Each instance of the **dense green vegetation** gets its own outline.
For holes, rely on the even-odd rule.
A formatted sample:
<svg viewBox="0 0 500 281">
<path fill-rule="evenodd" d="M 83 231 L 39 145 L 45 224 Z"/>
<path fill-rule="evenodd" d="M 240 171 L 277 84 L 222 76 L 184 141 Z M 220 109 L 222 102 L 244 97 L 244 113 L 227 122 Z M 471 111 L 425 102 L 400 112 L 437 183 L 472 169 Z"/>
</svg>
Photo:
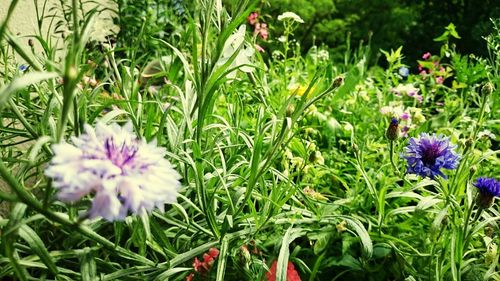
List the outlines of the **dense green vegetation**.
<svg viewBox="0 0 500 281">
<path fill-rule="evenodd" d="M 268 2 L 203 0 L 195 1 L 117 1 L 116 21 L 121 31 L 100 41 L 89 36 L 98 10 L 83 12 L 76 0 L 57 7 L 64 14 L 50 32 L 31 38 L 45 48 L 29 51 L 10 30 L 0 27 L 0 130 L 1 148 L 0 279 L 10 280 L 362 280 L 500 280 L 498 242 L 499 150 L 500 20 L 483 18 L 482 8 L 493 15 L 499 11 L 491 0 L 475 6 L 467 2 L 439 2 L 374 1 L 364 7 L 360 1 L 272 1 Z M 439 13 L 438 7 L 468 7 L 478 12 L 474 24 L 466 22 L 465 12 L 458 9 L 451 19 L 431 16 Z M 52 35 L 65 26 L 64 48 L 55 47 Z M 12 1 L 11 9 L 22 9 L 20 1 Z M 475 30 L 485 28 L 484 39 Z"/>
</svg>

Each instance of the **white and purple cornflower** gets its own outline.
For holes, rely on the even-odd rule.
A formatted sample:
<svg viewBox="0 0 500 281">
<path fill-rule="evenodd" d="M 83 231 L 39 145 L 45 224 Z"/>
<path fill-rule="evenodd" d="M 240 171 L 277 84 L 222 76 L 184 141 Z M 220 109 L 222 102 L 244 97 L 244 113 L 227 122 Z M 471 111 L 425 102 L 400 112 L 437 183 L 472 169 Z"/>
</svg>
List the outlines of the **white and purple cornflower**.
<svg viewBox="0 0 500 281">
<path fill-rule="evenodd" d="M 437 136 L 434 134 L 430 135 L 426 133 L 422 133 L 419 138 L 411 138 L 403 156 L 407 161 L 407 172 L 434 179 L 439 176 L 446 178 L 440 169 L 454 169 L 457 167 L 460 157 L 454 152 L 455 146 L 451 145 L 448 138 L 441 135 Z"/>
<path fill-rule="evenodd" d="M 164 157 L 166 152 L 164 148 L 157 147 L 155 143 L 148 143 L 143 139 L 138 139 L 133 132 L 132 123 L 128 123 L 122 127 L 115 123 L 110 125 L 98 122 L 95 129 L 89 125 L 85 125 L 85 133 L 77 137 L 72 137 L 72 143 L 61 143 L 53 145 L 54 156 L 44 174 L 53 179 L 53 184 L 57 191 L 57 199 L 66 202 L 74 202 L 89 194 L 93 196 L 92 206 L 88 212 L 90 218 L 101 217 L 109 221 L 122 220 L 130 213 L 143 214 L 157 207 L 160 211 L 164 211 L 164 203 L 175 203 L 180 185 L 180 175 Z"/>
<path fill-rule="evenodd" d="M 490 208 L 493 203 L 495 197 L 500 197 L 500 182 L 499 182 L 493 178 L 481 177 L 476 180 L 477 181 L 473 184 L 478 190 L 478 197 L 476 198 L 476 202 L 480 208 Z"/>
</svg>

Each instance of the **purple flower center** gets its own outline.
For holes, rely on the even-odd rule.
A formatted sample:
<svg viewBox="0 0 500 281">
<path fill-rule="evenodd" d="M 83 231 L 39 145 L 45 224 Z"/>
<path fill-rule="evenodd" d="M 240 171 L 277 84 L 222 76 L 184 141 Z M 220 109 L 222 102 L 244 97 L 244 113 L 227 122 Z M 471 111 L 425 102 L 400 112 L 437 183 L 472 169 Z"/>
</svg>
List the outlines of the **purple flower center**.
<svg viewBox="0 0 500 281">
<path fill-rule="evenodd" d="M 124 142 L 119 146 L 116 146 L 115 142 L 114 142 L 113 138 L 108 138 L 105 142 L 104 147 L 105 145 L 105 152 L 108 159 L 115 165 L 122 168 L 128 163 L 132 161 L 138 150 L 137 143 L 133 143 L 128 145 Z"/>
<path fill-rule="evenodd" d="M 438 144 L 431 144 L 431 145 L 424 148 L 422 152 L 422 162 L 423 162 L 425 166 L 429 167 L 434 166 L 436 159 L 441 153 L 440 149 Z"/>
</svg>

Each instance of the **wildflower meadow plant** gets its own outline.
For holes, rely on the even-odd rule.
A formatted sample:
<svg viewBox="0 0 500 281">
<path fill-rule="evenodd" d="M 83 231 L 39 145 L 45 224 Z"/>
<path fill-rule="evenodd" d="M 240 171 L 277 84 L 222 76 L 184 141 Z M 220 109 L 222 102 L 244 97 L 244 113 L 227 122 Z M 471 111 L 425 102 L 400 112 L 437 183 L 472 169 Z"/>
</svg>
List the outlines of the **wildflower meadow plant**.
<svg viewBox="0 0 500 281">
<path fill-rule="evenodd" d="M 449 138 L 441 136 L 442 135 L 437 136 L 434 134 L 422 133 L 419 138 L 411 138 L 408 145 L 405 149 L 404 157 L 407 161 L 407 172 L 429 178 L 434 179 L 439 176 L 446 178 L 441 169 L 456 169 L 460 158 L 458 154 L 454 151 L 455 147 L 450 143 Z"/>
<path fill-rule="evenodd" d="M 143 214 L 157 208 L 161 211 L 165 210 L 163 204 L 176 202 L 180 176 L 173 168 L 169 161 L 163 158 L 166 152 L 164 148 L 158 147 L 153 143 L 146 143 L 144 139 L 139 139 L 134 135 L 131 121 L 122 127 L 115 123 L 108 125 L 98 122 L 95 129 L 89 125 L 85 125 L 85 133 L 77 137 L 72 137 L 72 143 L 62 143 L 51 146 L 55 154 L 45 174 L 53 179 L 53 183 L 57 191 L 57 198 L 65 202 L 75 202 L 87 195 L 93 194 L 92 206 L 88 213 L 90 218 L 102 217 L 107 220 L 111 221 L 124 219 L 128 213 Z"/>
<path fill-rule="evenodd" d="M 371 42 L 332 48 L 328 45 L 310 46 L 302 35 L 313 38 L 319 29 L 336 29 L 317 21 L 329 8 L 321 4 L 313 15 L 304 9 L 291 13 L 298 2 L 278 11 L 261 1 L 175 0 L 159 5 L 128 3 L 118 6 L 117 22 L 121 31 L 108 43 L 86 42 L 93 27 L 93 15 L 80 10 L 84 0 L 57 1 L 64 14 L 51 25 L 64 32 L 64 40 L 55 40 L 53 30 L 15 36 L 6 20 L 0 23 L 2 82 L 0 86 L 0 280 L 187 280 L 256 280 L 260 281 L 339 280 L 443 280 L 499 279 L 498 253 L 498 195 L 498 86 L 500 47 L 491 48 L 493 60 L 458 55 L 451 44 L 443 53 L 432 49 L 420 63 L 425 76 L 409 69 L 412 46 L 389 46 L 391 52 L 379 51 Z M 36 23 L 44 25 L 43 16 L 57 14 L 57 9 L 44 10 Z M 28 48 L 41 43 L 43 50 L 23 51 L 29 37 Z M 27 1 L 11 1 L 9 12 L 16 4 Z M 497 39 L 490 43 L 500 46 L 500 32 Z M 160 13 L 166 8 L 173 8 L 173 13 Z M 380 55 L 389 63 L 379 65 Z M 462 85 L 454 89 L 451 80 Z"/>
</svg>

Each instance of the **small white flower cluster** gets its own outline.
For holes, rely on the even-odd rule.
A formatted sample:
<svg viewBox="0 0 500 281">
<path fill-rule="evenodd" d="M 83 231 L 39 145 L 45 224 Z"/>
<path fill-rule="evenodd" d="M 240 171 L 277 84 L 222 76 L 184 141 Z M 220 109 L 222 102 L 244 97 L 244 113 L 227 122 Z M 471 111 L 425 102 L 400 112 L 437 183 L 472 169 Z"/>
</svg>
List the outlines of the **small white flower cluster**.
<svg viewBox="0 0 500 281">
<path fill-rule="evenodd" d="M 130 213 L 143 214 L 157 208 L 163 211 L 165 203 L 175 203 L 180 185 L 180 176 L 173 168 L 169 161 L 162 157 L 167 153 L 163 147 L 157 147 L 155 143 L 148 143 L 143 139 L 139 139 L 135 136 L 130 122 L 122 127 L 116 124 L 106 125 L 98 121 L 95 129 L 89 125 L 85 125 L 85 133 L 77 137 L 72 137 L 72 144 L 62 142 L 52 146 L 55 155 L 45 172 L 47 176 L 52 178 L 54 186 L 57 190 L 57 198 L 65 202 L 75 202 L 87 195 L 93 194 L 92 206 L 88 214 L 90 218 L 101 217 L 109 221 L 122 220 Z"/>
<path fill-rule="evenodd" d="M 279 21 L 290 20 L 300 23 L 304 23 L 303 19 L 298 15 L 296 13 L 290 12 L 286 12 L 278 16 L 278 19 Z"/>
</svg>

